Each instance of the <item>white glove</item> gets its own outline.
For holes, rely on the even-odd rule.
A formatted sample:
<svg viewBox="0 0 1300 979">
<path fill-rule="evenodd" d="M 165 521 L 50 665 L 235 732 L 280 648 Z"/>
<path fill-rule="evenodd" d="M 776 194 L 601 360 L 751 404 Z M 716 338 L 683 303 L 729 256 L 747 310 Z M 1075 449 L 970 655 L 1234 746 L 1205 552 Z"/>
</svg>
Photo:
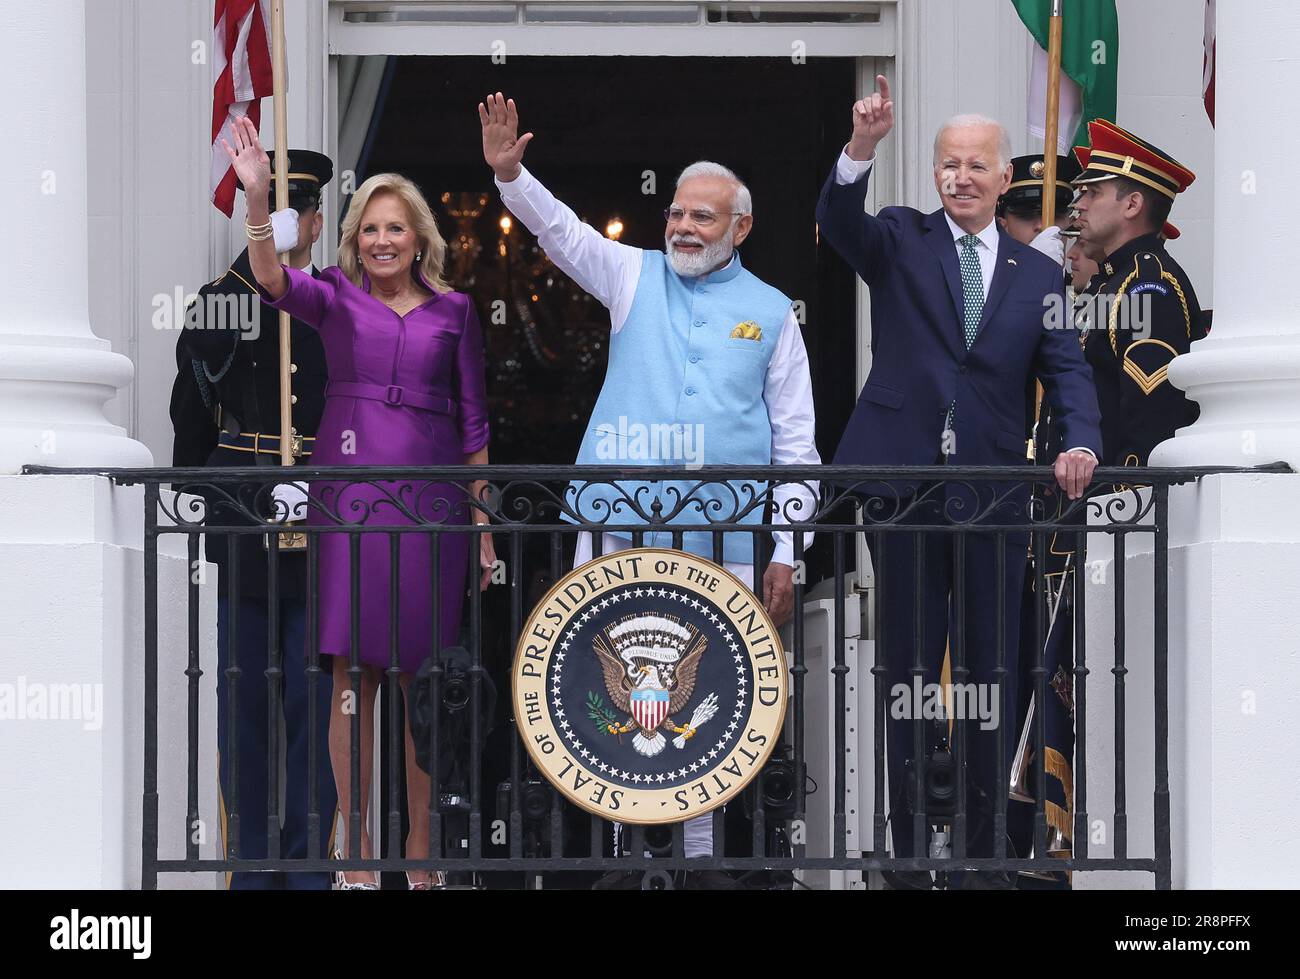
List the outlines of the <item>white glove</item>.
<svg viewBox="0 0 1300 979">
<path fill-rule="evenodd" d="M 286 520 L 300 520 L 305 519 L 307 511 L 307 485 L 303 482 L 277 484 L 273 490 L 273 496 L 275 503 L 273 522 L 282 522 Z"/>
<path fill-rule="evenodd" d="M 270 219 L 273 231 L 274 245 L 277 254 L 291 251 L 298 246 L 299 214 L 293 208 L 286 208 L 271 214 Z"/>
<path fill-rule="evenodd" d="M 1050 258 L 1058 265 L 1064 267 L 1065 261 L 1065 242 L 1061 235 L 1061 230 L 1057 225 L 1052 225 L 1041 232 L 1030 242 L 1030 246 Z"/>
</svg>

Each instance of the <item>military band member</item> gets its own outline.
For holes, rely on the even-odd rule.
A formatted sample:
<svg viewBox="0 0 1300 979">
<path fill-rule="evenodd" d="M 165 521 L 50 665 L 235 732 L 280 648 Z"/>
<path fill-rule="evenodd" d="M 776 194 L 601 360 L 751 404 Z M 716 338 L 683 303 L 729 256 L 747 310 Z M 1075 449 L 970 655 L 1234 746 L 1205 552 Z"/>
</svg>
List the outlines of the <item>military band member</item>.
<svg viewBox="0 0 1300 979">
<path fill-rule="evenodd" d="M 1084 349 L 1093 372 L 1102 414 L 1104 465 L 1145 466 L 1154 447 L 1197 419 L 1200 408 L 1167 380 L 1168 364 L 1204 335 L 1204 324 L 1195 291 L 1185 272 L 1165 249 L 1168 216 L 1175 197 L 1191 184 L 1195 175 L 1163 151 L 1107 121 L 1089 123 L 1090 146 L 1075 149 L 1084 170 L 1074 181 L 1080 192 L 1074 204 L 1084 249 L 1101 254 L 1099 279 L 1094 285 Z"/>
<path fill-rule="evenodd" d="M 1080 240 L 1078 230 L 1072 227 L 1065 233 L 1069 241 L 1066 252 L 1067 273 L 1069 277 L 1067 292 L 1072 311 L 1078 310 L 1090 283 L 1100 270 L 1098 259 L 1105 256 L 1094 257 L 1088 253 L 1085 243 Z"/>
<path fill-rule="evenodd" d="M 1040 652 L 1046 684 L 1042 710 L 1046 749 L 1044 761 L 1047 856 L 1064 857 L 1072 856 L 1073 812 L 1072 762 L 1074 753 L 1073 678 L 1073 555 L 1069 533 L 1051 533 L 1042 551 L 1041 577 L 1037 572 L 1038 550 L 1030 544 L 1020 621 L 1020 678 L 1015 731 L 1023 738 L 1031 702 L 1035 703 Z M 1067 309 L 1078 330 L 1086 327 L 1089 305 L 1101 283 L 1097 265 L 1072 223 L 1064 230 Z M 1026 767 L 1010 797 L 1007 809 L 1008 850 L 1019 857 L 1043 856 L 1034 849 L 1035 794 L 1026 779 L 1036 779 L 1036 750 L 1031 740 L 1029 752 L 1015 759 Z M 1035 460 L 1050 461 L 1062 450 L 1061 436 L 1050 399 L 1036 404 L 1036 391 L 1030 390 L 1028 400 Z M 1081 508 L 1068 513 L 1069 501 L 1051 485 L 1039 484 L 1034 492 L 1041 519 L 1086 525 L 1086 514 Z M 1041 889 L 1068 889 L 1069 873 L 1020 873 L 1017 887 Z M 1038 633 L 1040 615 L 1045 630 L 1043 638 Z M 1070 201 L 1064 202 L 1068 221 Z"/>
<path fill-rule="evenodd" d="M 1006 190 L 998 199 L 995 214 L 1000 228 L 1014 239 L 1046 255 L 1059 265 L 1066 265 L 1065 251 L 1071 242 L 1065 231 L 1072 223 L 1071 205 L 1075 192 L 1070 182 L 1082 170 L 1074 158 L 1058 155 L 1055 185 L 1055 223 L 1044 229 L 1042 222 L 1043 193 L 1046 180 L 1046 168 L 1043 154 L 1031 154 L 1013 158 L 1011 181 Z M 1026 391 L 1026 426 L 1029 437 L 1033 439 L 1038 409 L 1037 380 L 1031 380 Z M 1055 459 L 1059 448 L 1050 455 L 1037 454 L 1036 459 Z M 1066 275 L 1067 293 L 1070 279 Z"/>
<path fill-rule="evenodd" d="M 178 373 L 171 403 L 175 465 L 223 467 L 280 466 L 279 313 L 258 301 L 246 248 L 222 276 L 202 288 L 189 310 L 177 346 Z M 224 836 L 229 839 L 229 814 L 236 810 L 240 817 L 238 856 L 247 860 L 267 857 L 268 639 L 268 552 L 263 535 L 208 535 L 205 544 L 206 559 L 218 567 L 218 735 Z M 286 765 L 279 854 L 286 859 L 308 857 L 308 690 L 305 655 L 306 603 L 306 558 L 303 552 L 280 550 L 277 563 L 278 611 Z M 316 272 L 311 255 L 323 225 L 319 199 L 334 170 L 329 157 L 309 151 L 289 150 L 289 208 L 274 215 L 276 249 L 289 251 L 292 266 Z M 295 319 L 291 324 L 291 398 L 293 453 L 297 461 L 308 463 L 323 407 L 327 375 L 323 347 L 316 331 Z M 327 747 L 332 683 L 328 670 L 316 680 L 317 777 L 323 858 L 326 853 L 337 800 Z M 327 873 L 249 873 L 232 874 L 231 889 L 327 889 Z M 230 526 L 252 523 L 214 492 L 207 494 L 209 524 Z M 228 676 L 233 640 L 239 674 L 234 737 L 238 785 L 233 785 Z M 249 509 L 261 508 L 270 519 L 271 499 L 256 486 L 221 485 Z M 293 485 L 288 479 L 274 491 L 282 509 L 295 503 Z M 236 568 L 229 567 L 229 538 L 235 539 Z M 238 579 L 233 609 L 229 591 L 232 576 Z"/>
<path fill-rule="evenodd" d="M 1073 227 L 1071 207 L 1075 192 L 1070 182 L 1082 171 L 1074 157 L 1058 156 L 1055 189 L 1055 224 L 1042 228 L 1042 209 L 1046 170 L 1042 154 L 1014 157 L 1011 185 L 998 201 L 997 219 L 1007 234 L 1047 255 L 1064 268 L 1067 308 L 1073 316 L 1075 296 L 1091 278 L 1097 266 L 1086 258 Z M 1054 534 L 1046 548 L 1043 580 L 1052 585 L 1041 596 L 1049 629 L 1045 642 L 1038 637 L 1035 596 L 1040 595 L 1033 560 L 1026 569 L 1020 627 L 1019 679 L 1015 734 L 1021 733 L 1036 686 L 1038 648 L 1042 648 L 1044 665 L 1052 682 L 1060 687 L 1060 677 L 1069 678 L 1072 665 L 1069 609 L 1052 600 L 1068 577 L 1066 556 Z M 1055 843 L 1069 845 L 1068 785 L 1073 733 L 1070 717 L 1054 697 L 1045 703 L 1048 789 L 1044 812 Z M 1033 459 L 1052 461 L 1064 449 L 1050 400 L 1038 396 L 1039 383 L 1034 379 L 1025 391 L 1029 438 L 1033 440 Z M 1007 830 L 1011 854 L 1027 858 L 1033 849 L 1034 807 L 1026 804 L 1022 793 L 1007 805 Z M 1044 516 L 1058 513 L 1068 501 L 1050 485 L 1035 486 L 1035 496 Z M 1020 876 L 1020 886 L 1026 886 L 1026 876 Z"/>
<path fill-rule="evenodd" d="M 1042 206 L 1046 169 L 1042 154 L 1034 154 L 1012 158 L 1012 179 L 1007 191 L 999 198 L 995 214 L 1001 227 L 1013 238 L 1047 255 L 1059 264 L 1063 264 L 1066 243 L 1061 234 L 1071 223 L 1070 206 L 1075 193 L 1070 182 L 1081 171 L 1078 163 L 1071 157 L 1057 156 L 1055 223 L 1045 229 L 1042 224 Z"/>
<path fill-rule="evenodd" d="M 1065 245 L 1064 266 L 1067 314 L 1082 345 L 1091 314 L 1091 303 L 1101 283 L 1098 261 L 1089 252 L 1087 243 L 1080 238 L 1077 227 L 1070 223 L 1060 235 Z M 1038 404 L 1035 383 L 1027 393 L 1027 408 L 1029 420 L 1029 436 L 1033 443 L 1033 458 L 1041 461 L 1054 459 L 1061 448 L 1054 421 L 1055 412 L 1047 399 Z"/>
</svg>

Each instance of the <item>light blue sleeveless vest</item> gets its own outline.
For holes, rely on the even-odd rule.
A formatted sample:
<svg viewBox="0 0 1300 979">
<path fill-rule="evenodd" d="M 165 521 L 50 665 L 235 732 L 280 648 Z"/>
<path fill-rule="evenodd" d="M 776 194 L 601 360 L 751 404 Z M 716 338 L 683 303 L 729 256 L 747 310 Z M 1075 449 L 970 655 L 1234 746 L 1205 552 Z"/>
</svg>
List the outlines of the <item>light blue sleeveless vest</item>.
<svg viewBox="0 0 1300 979">
<path fill-rule="evenodd" d="M 595 465 L 679 465 L 768 464 L 771 460 L 771 427 L 763 395 L 766 373 L 792 301 L 742 268 L 738 253 L 727 267 L 703 277 L 687 278 L 677 275 L 663 252 L 645 250 L 636 294 L 623 328 L 612 335 L 606 378 L 585 433 L 576 462 Z M 648 482 L 622 481 L 615 486 L 575 481 L 566 488 L 566 500 L 587 521 L 610 524 L 647 522 L 626 502 L 629 496 L 650 516 L 656 500 L 674 527 L 736 521 L 742 509 L 764 491 L 764 482 L 740 481 L 701 487 L 697 480 Z M 723 536 L 723 558 L 727 562 L 754 563 L 754 535 L 734 532 Z M 696 531 L 683 533 L 684 549 L 712 560 L 714 553 L 712 532 Z M 672 547 L 672 531 L 644 533 L 644 547 Z M 762 523 L 761 504 L 738 520 L 748 524 Z"/>
</svg>

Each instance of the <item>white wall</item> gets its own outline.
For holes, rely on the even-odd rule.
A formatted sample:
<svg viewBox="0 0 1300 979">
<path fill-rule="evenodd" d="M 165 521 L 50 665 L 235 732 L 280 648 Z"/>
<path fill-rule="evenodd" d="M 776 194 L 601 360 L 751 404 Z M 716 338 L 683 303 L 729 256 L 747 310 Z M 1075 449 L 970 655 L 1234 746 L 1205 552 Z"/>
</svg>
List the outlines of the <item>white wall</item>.
<svg viewBox="0 0 1300 979">
<path fill-rule="evenodd" d="M 209 201 L 212 3 L 193 0 L 93 0 L 87 3 L 88 182 L 90 319 L 94 332 L 135 363 L 137 378 L 106 406 L 109 418 L 149 447 L 158 465 L 170 465 L 173 440 L 167 405 L 175 372 L 175 332 L 152 328 L 153 296 L 192 293 L 222 272 L 242 247 L 242 194 L 231 223 Z M 324 3 L 319 0 L 287 0 L 285 5 L 289 96 L 289 139 L 295 147 L 318 148 L 322 130 L 321 79 L 327 55 L 323 38 Z M 269 98 L 263 105 L 263 140 L 273 148 L 272 108 Z M 203 44 L 203 62 L 195 63 L 195 44 Z"/>
<path fill-rule="evenodd" d="M 175 335 L 150 329 L 151 296 L 181 287 L 190 292 L 210 278 L 207 230 L 203 217 L 206 164 L 196 150 L 207 139 L 210 111 L 207 65 L 191 65 L 191 44 L 200 38 L 210 45 L 211 13 L 204 4 L 170 3 L 160 0 L 110 0 L 87 4 L 89 282 L 91 328 L 136 364 L 136 380 L 108 404 L 107 416 L 149 447 L 159 465 L 170 464 L 171 443 L 166 401 L 175 372 L 173 354 Z"/>
<path fill-rule="evenodd" d="M 1168 249 L 1188 273 L 1203 308 L 1213 308 L 1213 238 L 1214 132 L 1204 108 L 1201 93 L 1205 3 L 1200 0 L 1119 0 L 1120 30 L 1118 123 L 1175 157 L 1198 176 L 1193 185 L 1176 199 L 1170 218 L 1184 233 Z"/>
<path fill-rule="evenodd" d="M 896 128 L 894 138 L 903 157 L 899 169 L 897 193 L 893 201 L 929 211 L 940 207 L 931 169 L 933 137 L 942 121 L 957 113 L 983 113 L 1001 121 L 1011 132 L 1015 154 L 1028 152 L 1026 114 L 1030 36 L 1008 0 L 903 0 L 899 8 L 901 26 L 896 91 Z"/>
</svg>

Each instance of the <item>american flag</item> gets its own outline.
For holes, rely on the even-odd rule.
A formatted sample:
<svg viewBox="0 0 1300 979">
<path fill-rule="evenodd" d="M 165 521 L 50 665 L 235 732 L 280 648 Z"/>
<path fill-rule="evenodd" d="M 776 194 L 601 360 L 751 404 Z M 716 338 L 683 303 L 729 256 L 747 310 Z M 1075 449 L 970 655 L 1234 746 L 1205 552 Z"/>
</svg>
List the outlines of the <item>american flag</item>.
<svg viewBox="0 0 1300 979">
<path fill-rule="evenodd" d="M 212 123 L 211 170 L 212 203 L 228 217 L 232 215 L 236 186 L 236 176 L 221 142 L 223 138 L 233 145 L 232 126 L 235 119 L 247 115 L 257 127 L 260 123 L 260 98 L 271 95 L 273 90 L 270 32 L 271 19 L 268 0 L 215 0 L 213 55 L 214 93 Z"/>
</svg>

